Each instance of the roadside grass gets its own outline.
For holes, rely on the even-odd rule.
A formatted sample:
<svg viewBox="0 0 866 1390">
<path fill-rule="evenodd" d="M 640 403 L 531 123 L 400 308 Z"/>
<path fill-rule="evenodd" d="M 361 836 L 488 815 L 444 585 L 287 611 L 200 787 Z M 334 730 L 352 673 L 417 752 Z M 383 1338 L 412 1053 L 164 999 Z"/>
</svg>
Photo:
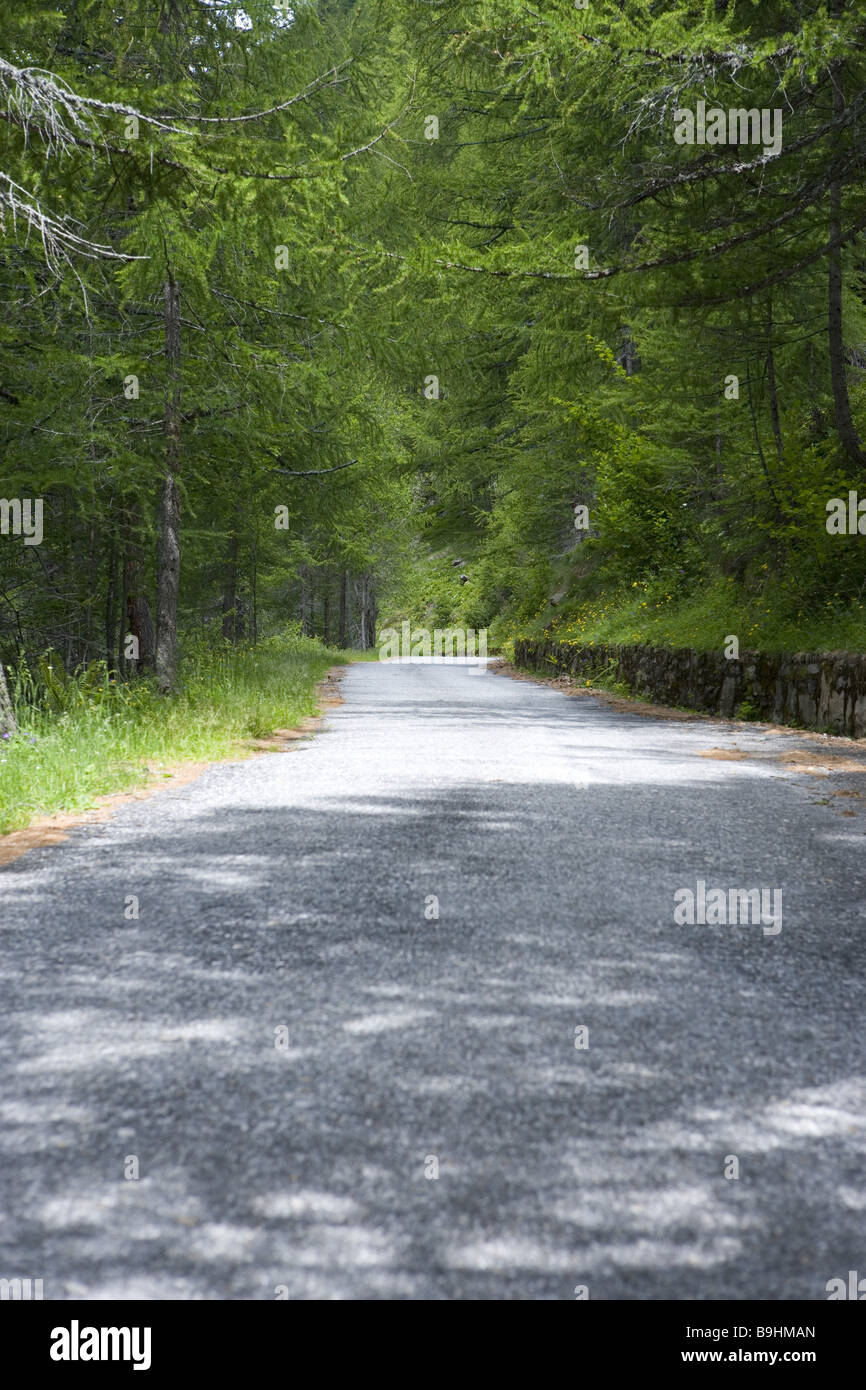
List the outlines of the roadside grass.
<svg viewBox="0 0 866 1390">
<path fill-rule="evenodd" d="M 93 808 L 96 796 L 138 788 L 154 776 L 165 775 L 164 766 L 191 761 L 216 761 L 245 752 L 245 740 L 263 737 L 277 729 L 291 728 L 316 712 L 315 687 L 331 666 L 346 661 L 346 654 L 325 648 L 319 641 L 292 633 L 267 639 L 255 648 L 189 649 L 181 662 L 178 690 L 170 696 L 160 696 L 151 681 L 114 682 L 100 662 L 71 677 L 64 674 L 59 660 L 41 662 L 37 673 L 22 666 L 7 669 L 18 726 L 17 732 L 0 740 L 0 833 L 24 827 L 40 815 Z"/>
<path fill-rule="evenodd" d="M 577 646 L 646 644 L 653 646 L 722 652 L 729 635 L 737 636 L 741 649 L 773 652 L 832 651 L 866 652 L 866 597 L 847 603 L 831 599 L 819 609 L 801 608 L 791 594 L 770 589 L 763 595 L 746 594 L 730 580 L 719 579 L 686 596 L 672 594 L 665 584 L 649 580 L 581 602 L 543 609 L 530 621 L 513 625 L 509 637 L 546 638 Z"/>
</svg>

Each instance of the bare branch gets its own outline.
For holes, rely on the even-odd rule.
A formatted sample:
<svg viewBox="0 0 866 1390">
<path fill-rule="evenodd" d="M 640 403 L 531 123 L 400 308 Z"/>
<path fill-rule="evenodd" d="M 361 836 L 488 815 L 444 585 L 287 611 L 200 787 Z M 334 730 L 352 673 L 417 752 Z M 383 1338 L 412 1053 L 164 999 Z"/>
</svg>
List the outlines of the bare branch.
<svg viewBox="0 0 866 1390">
<path fill-rule="evenodd" d="M 145 256 L 131 256 L 117 252 L 111 248 L 79 235 L 73 230 L 69 219 L 61 219 L 46 211 L 41 205 L 35 195 L 20 186 L 8 175 L 0 170 L 0 224 L 5 230 L 6 216 L 11 216 L 13 232 L 17 229 L 17 223 L 20 218 L 27 224 L 27 232 L 35 231 L 39 234 L 47 263 L 56 272 L 64 261 L 69 264 L 69 254 L 74 253 L 93 259 L 109 259 L 125 262 L 150 258 Z"/>
<path fill-rule="evenodd" d="M 359 459 L 354 459 L 331 468 L 314 470 L 299 471 L 282 467 L 271 468 L 269 471 L 295 477 L 303 478 L 313 476 L 321 476 L 345 469 L 358 463 Z M 270 453 L 272 457 L 278 458 L 281 457 L 270 450 L 265 451 Z"/>
</svg>

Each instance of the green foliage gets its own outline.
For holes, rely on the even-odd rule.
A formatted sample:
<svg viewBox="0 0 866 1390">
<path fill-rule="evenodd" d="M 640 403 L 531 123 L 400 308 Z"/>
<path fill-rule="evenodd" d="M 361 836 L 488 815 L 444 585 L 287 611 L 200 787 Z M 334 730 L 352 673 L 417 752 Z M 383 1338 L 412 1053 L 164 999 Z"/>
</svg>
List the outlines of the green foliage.
<svg viewBox="0 0 866 1390">
<path fill-rule="evenodd" d="M 425 110 L 441 112 L 439 140 L 419 149 L 400 202 L 425 249 L 405 251 L 414 272 L 391 290 L 419 326 L 445 390 L 443 401 L 420 405 L 425 434 L 417 449 L 424 538 L 442 567 L 459 555 L 469 582 L 434 609 L 507 643 L 515 633 L 572 625 L 589 640 L 609 630 L 713 647 L 720 627 L 762 644 L 864 646 L 862 538 L 827 535 L 826 502 L 855 488 L 866 498 L 866 460 L 836 426 L 847 394 L 856 437 L 866 438 L 866 319 L 855 232 L 866 218 L 866 185 L 856 151 L 864 136 L 864 14 L 852 3 L 802 5 L 594 3 L 584 12 L 565 4 L 535 10 L 507 0 L 452 6 L 426 26 L 422 52 L 440 42 L 443 59 L 423 72 Z M 673 112 L 701 102 L 722 108 L 782 109 L 782 152 L 766 157 L 763 147 L 676 144 Z M 846 385 L 833 386 L 828 318 L 829 204 L 835 187 L 847 240 L 842 256 Z M 405 606 L 421 621 L 432 591 L 430 582 L 405 587 Z M 390 210 L 389 247 L 412 237 Z M 574 532 L 571 511 L 588 507 L 589 530 Z M 647 608 L 633 612 L 632 591 L 651 592 Z M 576 264 L 580 245 L 587 246 L 589 275 Z"/>
<path fill-rule="evenodd" d="M 731 632 L 746 646 L 863 646 L 863 537 L 827 534 L 826 502 L 866 484 L 866 327 L 862 271 L 866 54 L 863 8 L 852 1 L 595 0 L 585 12 L 564 0 L 534 8 L 518 0 L 389 1 L 307 0 L 282 13 L 268 0 L 238 6 L 38 0 L 5 20 L 9 110 L 0 130 L 0 166 L 50 222 L 46 245 L 7 216 L 0 265 L 7 311 L 0 326 L 0 495 L 45 499 L 44 544 L 0 537 L 0 657 L 33 682 L 31 705 L 58 719 L 150 702 L 150 665 L 124 656 L 126 633 L 146 634 L 162 575 L 160 493 L 176 469 L 181 515 L 178 622 L 188 700 L 196 660 L 230 661 L 222 645 L 262 648 L 292 620 L 327 640 L 372 645 L 374 622 L 488 628 L 491 648 L 523 632 L 553 631 L 574 641 L 655 640 L 712 649 Z M 673 112 L 707 105 L 783 112 L 783 147 L 678 144 Z M 54 73 L 69 95 L 49 113 L 26 87 L 28 69 Z M 180 351 L 166 352 L 165 284 L 180 287 Z M 844 339 L 830 332 L 837 242 Z M 261 729 L 271 715 L 250 691 L 247 726 Z M 90 248 L 70 250 L 63 238 L 74 231 Z M 575 529 L 575 507 L 588 509 L 588 528 Z"/>
<path fill-rule="evenodd" d="M 298 725 L 299 720 L 316 712 L 315 686 L 341 655 L 296 632 L 273 636 L 254 650 L 235 647 L 210 650 L 201 645 L 184 660 L 179 688 L 169 696 L 159 695 L 151 682 L 105 682 L 104 673 L 90 668 L 62 681 L 62 706 L 58 706 L 53 679 L 45 686 L 22 665 L 9 673 L 19 732 L 0 741 L 0 832 L 25 825 L 34 817 L 61 809 L 75 811 L 93 807 L 97 796 L 142 785 L 153 778 L 173 775 L 170 769 L 180 762 L 244 756 L 246 740 Z"/>
<path fill-rule="evenodd" d="M 745 591 L 732 577 L 715 579 L 691 592 L 678 594 L 663 581 L 635 581 L 626 589 L 607 589 L 592 599 L 573 598 L 559 607 L 542 609 L 532 620 L 512 622 L 507 636 L 547 636 L 567 644 L 586 646 L 608 644 L 645 644 L 722 653 L 729 636 L 736 636 L 741 649 L 780 652 L 866 650 L 866 593 L 850 601 L 837 592 L 818 606 L 812 598 L 808 608 L 791 587 L 767 572 L 762 590 Z"/>
</svg>

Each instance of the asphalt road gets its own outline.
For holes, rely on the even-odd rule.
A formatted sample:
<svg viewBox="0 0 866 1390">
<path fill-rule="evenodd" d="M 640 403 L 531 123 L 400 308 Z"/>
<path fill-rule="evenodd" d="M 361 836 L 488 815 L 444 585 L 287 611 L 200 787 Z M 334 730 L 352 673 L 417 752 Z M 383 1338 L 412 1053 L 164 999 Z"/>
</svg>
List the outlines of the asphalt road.
<svg viewBox="0 0 866 1390">
<path fill-rule="evenodd" d="M 825 1300 L 827 1280 L 866 1269 L 864 998 L 866 835 L 864 756 L 828 777 L 805 767 L 832 745 L 721 722 L 668 722 L 453 664 L 353 665 L 324 730 L 286 752 L 210 768 L 198 781 L 119 808 L 112 820 L 75 831 L 67 843 L 30 852 L 0 872 L 2 1065 L 0 1097 L 0 1276 L 43 1278 L 45 1299 L 574 1299 L 704 1299 Z M 781 891 L 782 926 L 676 923 L 675 894 L 698 886 Z M 782 754 L 806 749 L 795 769 Z"/>
</svg>

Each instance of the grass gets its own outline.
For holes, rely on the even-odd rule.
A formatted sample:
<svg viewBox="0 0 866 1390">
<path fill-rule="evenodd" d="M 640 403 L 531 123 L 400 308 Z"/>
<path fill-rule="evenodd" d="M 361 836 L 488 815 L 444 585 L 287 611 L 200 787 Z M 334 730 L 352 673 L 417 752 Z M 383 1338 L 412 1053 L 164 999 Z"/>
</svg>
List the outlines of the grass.
<svg viewBox="0 0 866 1390">
<path fill-rule="evenodd" d="M 727 637 L 736 635 L 741 650 L 776 652 L 833 651 L 866 652 L 866 598 L 846 603 L 831 598 L 818 610 L 802 611 L 790 594 L 770 591 L 763 595 L 745 595 L 731 580 L 719 579 L 684 597 L 671 594 L 663 584 L 641 581 L 624 590 L 559 609 L 545 609 L 530 622 L 519 626 L 514 636 L 534 638 L 547 637 L 570 645 L 635 644 L 723 652 Z"/>
<path fill-rule="evenodd" d="M 163 698 L 146 679 L 125 684 L 111 680 L 100 662 L 73 677 L 66 676 L 57 660 L 43 662 L 35 674 L 23 666 L 8 671 L 19 730 L 0 741 L 0 833 L 23 827 L 40 815 L 93 808 L 97 796 L 140 786 L 167 764 L 219 760 L 244 751 L 244 741 L 294 726 L 316 712 L 315 688 L 329 667 L 345 659 L 345 654 L 327 649 L 312 639 L 291 634 L 267 640 L 255 648 L 189 651 L 181 663 L 178 692 Z"/>
</svg>

